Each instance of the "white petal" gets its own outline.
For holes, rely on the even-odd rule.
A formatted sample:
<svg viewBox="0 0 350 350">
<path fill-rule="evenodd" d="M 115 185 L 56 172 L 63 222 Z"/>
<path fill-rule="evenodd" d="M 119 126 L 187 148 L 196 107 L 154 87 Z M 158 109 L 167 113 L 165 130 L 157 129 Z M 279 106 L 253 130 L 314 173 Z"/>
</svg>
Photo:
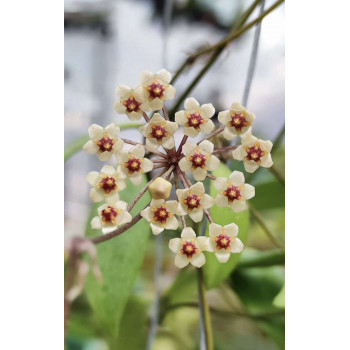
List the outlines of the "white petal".
<svg viewBox="0 0 350 350">
<path fill-rule="evenodd" d="M 131 89 L 128 86 L 124 85 L 119 85 L 117 88 L 117 93 L 120 98 L 120 99 L 125 100 L 129 98 L 131 93 Z"/>
<path fill-rule="evenodd" d="M 151 81 L 152 81 L 154 77 L 153 73 L 147 70 L 145 70 L 141 72 L 139 78 L 142 85 L 146 85 L 147 84 Z"/>
<path fill-rule="evenodd" d="M 117 138 L 120 131 L 120 129 L 118 125 L 114 123 L 112 123 L 108 125 L 105 129 L 107 132 L 108 130 L 109 135 L 113 138 Z"/>
<path fill-rule="evenodd" d="M 142 174 L 138 174 L 136 175 L 132 175 L 134 176 L 129 177 L 130 181 L 135 185 L 140 185 L 142 181 Z"/>
<path fill-rule="evenodd" d="M 244 167 L 247 172 L 252 173 L 259 168 L 259 165 L 258 165 L 253 162 L 244 162 Z"/>
<path fill-rule="evenodd" d="M 205 190 L 204 186 L 202 182 L 197 182 L 197 183 L 191 186 L 190 185 L 190 189 L 195 195 L 199 195 L 204 193 L 205 191 Z"/>
<path fill-rule="evenodd" d="M 222 230 L 222 226 L 215 223 L 211 223 L 209 226 L 209 236 L 211 236 L 211 237 L 220 235 Z"/>
<path fill-rule="evenodd" d="M 245 201 L 243 200 L 234 200 L 232 204 L 231 203 L 231 208 L 236 212 L 240 212 L 247 209 L 247 206 Z"/>
<path fill-rule="evenodd" d="M 215 242 L 211 239 L 209 237 L 207 248 L 206 250 L 209 252 L 214 252 L 216 247 L 216 242 Z"/>
<path fill-rule="evenodd" d="M 153 219 L 154 216 L 151 207 L 149 207 L 145 208 L 145 209 L 141 211 L 140 215 L 144 218 L 149 222 Z"/>
<path fill-rule="evenodd" d="M 273 164 L 272 157 L 271 159 L 271 154 L 269 154 L 261 158 L 261 166 L 266 167 L 264 168 L 268 168 L 272 166 Z"/>
<path fill-rule="evenodd" d="M 176 93 L 176 89 L 171 85 L 170 84 L 164 92 L 164 98 L 167 100 L 172 100 L 174 97 Z"/>
<path fill-rule="evenodd" d="M 186 111 L 189 111 L 198 109 L 200 106 L 200 105 L 196 99 L 192 97 L 185 99 L 184 107 Z"/>
<path fill-rule="evenodd" d="M 182 268 L 188 265 L 189 263 L 189 261 L 185 255 L 181 255 L 177 254 L 175 257 L 175 265 L 180 268 Z"/>
<path fill-rule="evenodd" d="M 240 186 L 245 183 L 243 182 L 245 181 L 244 174 L 241 172 L 237 171 L 233 171 L 229 177 L 231 183 L 235 186 Z"/>
<path fill-rule="evenodd" d="M 230 111 L 228 110 L 223 111 L 219 112 L 218 117 L 219 122 L 225 125 L 229 122 L 230 118 Z"/>
<path fill-rule="evenodd" d="M 154 113 L 153 117 L 151 118 L 149 123 L 154 123 L 156 124 L 165 122 L 165 119 L 158 113 Z"/>
<path fill-rule="evenodd" d="M 190 261 L 190 263 L 194 266 L 199 268 L 204 265 L 206 261 L 205 257 L 206 256 L 202 253 L 198 254 L 195 254 Z"/>
<path fill-rule="evenodd" d="M 112 194 L 106 194 L 105 198 L 106 202 L 110 205 L 114 205 L 117 201 L 119 201 L 120 198 L 118 192 L 116 192 Z"/>
<path fill-rule="evenodd" d="M 178 124 L 183 125 L 188 121 L 184 110 L 182 110 L 175 113 L 175 120 Z"/>
<path fill-rule="evenodd" d="M 226 232 L 228 236 L 233 237 L 233 236 L 237 236 L 239 228 L 238 227 L 235 223 L 230 223 L 232 224 L 226 225 L 222 228 L 225 229 Z"/>
<path fill-rule="evenodd" d="M 140 127 L 139 126 L 139 131 L 140 131 L 142 135 L 146 137 L 149 132 L 150 127 L 149 123 L 148 123 L 144 125 Z"/>
<path fill-rule="evenodd" d="M 209 120 L 205 123 L 200 125 L 200 130 L 204 133 L 209 134 L 215 127 L 215 126 L 212 120 Z"/>
<path fill-rule="evenodd" d="M 230 253 L 225 251 L 219 251 L 215 253 L 215 254 L 217 258 L 220 263 L 225 263 L 229 260 L 230 256 Z"/>
<path fill-rule="evenodd" d="M 176 215 L 180 216 L 184 216 L 187 215 L 187 212 L 182 204 L 179 204 L 176 211 Z"/>
<path fill-rule="evenodd" d="M 150 151 L 154 150 L 153 151 L 160 147 L 160 145 L 154 138 L 148 139 L 150 138 L 146 138 L 146 149 L 150 150 Z"/>
<path fill-rule="evenodd" d="M 243 145 L 249 146 L 249 147 L 256 143 L 257 139 L 257 138 L 250 133 L 246 132 L 248 133 L 245 133 L 245 135 L 241 137 L 241 141 Z"/>
<path fill-rule="evenodd" d="M 156 76 L 164 82 L 166 83 L 170 83 L 171 79 L 171 73 L 165 69 L 162 69 L 156 73 Z"/>
<path fill-rule="evenodd" d="M 208 104 L 203 104 L 200 109 L 201 109 L 201 113 L 202 117 L 210 119 L 208 118 L 210 118 L 215 114 L 215 110 L 214 106 L 210 103 Z"/>
<path fill-rule="evenodd" d="M 215 204 L 220 207 L 227 207 L 228 205 L 228 199 L 227 197 L 220 194 L 216 194 L 218 195 L 215 198 Z"/>
<path fill-rule="evenodd" d="M 210 154 L 213 152 L 214 148 L 214 144 L 211 142 L 207 140 L 204 140 L 204 141 L 200 143 L 199 148 L 203 151 Z"/>
<path fill-rule="evenodd" d="M 220 165 L 220 161 L 216 156 L 212 155 L 211 155 L 209 159 L 206 161 L 206 165 L 208 169 L 208 170 L 213 171 L 211 170 L 216 170 L 219 166 Z"/>
<path fill-rule="evenodd" d="M 222 177 L 217 177 L 214 182 L 214 186 L 218 192 L 222 191 L 227 188 L 228 182 L 228 180 L 226 178 Z"/>
<path fill-rule="evenodd" d="M 191 126 L 192 127 L 185 127 L 184 132 L 185 135 L 191 137 L 196 137 L 199 133 L 200 132 L 195 129 L 195 128 Z"/>
<path fill-rule="evenodd" d="M 160 226 L 155 225 L 155 224 L 152 223 L 150 224 L 152 232 L 155 235 L 157 235 L 164 231 L 164 228 Z"/>
<path fill-rule="evenodd" d="M 189 227 L 185 227 L 187 228 L 184 228 L 181 234 L 181 238 L 188 239 L 192 239 L 196 237 L 196 235 L 193 229 Z"/>
<path fill-rule="evenodd" d="M 101 173 L 104 173 L 111 176 L 115 174 L 116 171 L 114 167 L 110 165 L 104 165 L 101 170 Z"/>
<path fill-rule="evenodd" d="M 260 140 L 260 142 L 262 149 L 267 151 L 270 152 L 271 152 L 272 146 L 273 148 L 273 143 L 270 141 L 269 140 L 265 141 Z"/>
<path fill-rule="evenodd" d="M 110 159 L 113 154 L 113 152 L 104 152 L 100 153 L 97 153 L 97 156 L 100 161 L 106 161 Z"/>
<path fill-rule="evenodd" d="M 91 200 L 95 203 L 102 201 L 104 198 L 104 196 L 94 188 L 91 188 L 90 193 L 89 191 L 89 196 Z"/>
<path fill-rule="evenodd" d="M 137 121 L 141 120 L 142 116 L 143 117 L 142 113 L 133 111 L 131 113 L 127 112 L 128 118 L 132 121 Z M 141 108 L 141 107 L 143 104 L 139 107 Z"/>
<path fill-rule="evenodd" d="M 195 150 L 197 149 L 197 145 L 194 143 L 190 141 L 187 141 L 183 146 L 183 152 L 186 156 L 190 156 L 194 154 Z"/>
<path fill-rule="evenodd" d="M 189 212 L 189 215 L 191 219 L 195 222 L 200 222 L 203 218 L 203 210 L 196 210 L 198 211 L 193 210 L 192 212 Z"/>
<path fill-rule="evenodd" d="M 144 173 L 146 173 L 152 170 L 154 165 L 152 161 L 146 158 L 144 158 L 142 164 L 141 163 L 141 168 Z"/>
<path fill-rule="evenodd" d="M 169 248 L 173 253 L 177 253 L 178 252 L 181 240 L 180 238 L 172 238 L 174 239 L 170 239 L 169 244 Z"/>
<path fill-rule="evenodd" d="M 149 104 L 152 110 L 159 110 L 163 108 L 164 102 L 160 99 L 158 97 L 149 102 Z"/>
<path fill-rule="evenodd" d="M 161 144 L 164 148 L 169 149 L 173 148 L 175 145 L 173 136 L 169 136 L 171 137 L 164 138 L 162 142 L 161 143 Z"/>
<path fill-rule="evenodd" d="M 144 145 L 137 145 L 131 149 L 130 153 L 136 157 L 137 158 L 143 158 L 145 154 L 145 150 L 143 146 Z"/>
<path fill-rule="evenodd" d="M 91 186 L 95 186 L 98 181 L 98 180 L 100 176 L 100 174 L 98 172 L 94 171 L 90 172 L 89 172 L 86 179 L 87 179 L 87 181 Z"/>
<path fill-rule="evenodd" d="M 157 208 L 162 206 L 164 203 L 165 202 L 164 199 L 152 199 L 151 203 L 149 204 L 153 207 L 157 207 Z"/>
<path fill-rule="evenodd" d="M 100 126 L 96 124 L 92 124 L 88 129 L 88 133 L 90 138 L 94 140 L 100 138 L 102 136 L 104 129 Z"/>
<path fill-rule="evenodd" d="M 167 211 L 168 211 L 173 214 L 176 212 L 178 206 L 178 202 L 175 200 L 172 200 L 165 202 L 165 204 Z"/>
<path fill-rule="evenodd" d="M 177 189 L 176 192 L 176 194 L 180 202 L 187 194 L 188 190 L 188 189 Z"/>
<path fill-rule="evenodd" d="M 116 153 L 120 153 L 121 149 L 122 150 L 124 143 L 124 141 L 122 139 L 118 138 L 117 137 L 115 144 L 113 145 L 113 149 Z"/>
<path fill-rule="evenodd" d="M 204 180 L 206 176 L 207 172 L 208 171 L 201 169 L 203 168 L 197 168 L 193 171 L 193 175 L 195 179 L 195 180 L 200 181 Z M 180 167 L 181 169 L 181 166 Z"/>
<path fill-rule="evenodd" d="M 202 205 L 204 209 L 208 209 L 212 207 L 214 204 L 214 198 L 209 195 L 206 194 L 205 193 L 201 202 Z"/>
<path fill-rule="evenodd" d="M 241 145 L 236 148 L 236 149 L 232 151 L 232 155 L 234 159 L 239 160 L 243 160 L 246 155 L 246 153 L 242 145 Z"/>
<path fill-rule="evenodd" d="M 223 132 L 223 136 L 225 139 L 230 141 L 234 139 L 236 136 L 235 132 L 233 132 L 227 127 L 226 126 Z M 233 128 L 232 130 L 234 130 Z"/>
<path fill-rule="evenodd" d="M 126 110 L 126 108 L 122 103 L 118 102 L 117 101 L 114 105 L 114 109 L 117 113 L 121 114 L 125 114 Z"/>
<path fill-rule="evenodd" d="M 231 252 L 234 253 L 239 253 L 243 250 L 244 246 L 240 239 L 238 238 L 237 238 L 230 244 Z"/>
<path fill-rule="evenodd" d="M 185 157 L 181 159 L 179 163 L 178 163 L 181 170 L 184 171 L 190 171 L 192 166 L 191 162 L 186 159 L 186 157 Z"/>
<path fill-rule="evenodd" d="M 255 187 L 249 184 L 245 184 L 244 186 L 243 184 L 243 188 L 241 192 L 242 196 L 246 199 L 250 199 L 255 196 Z"/>
<path fill-rule="evenodd" d="M 83 148 L 87 153 L 92 154 L 97 153 L 97 152 L 99 149 L 99 147 L 91 140 L 90 140 L 84 144 Z"/>
<path fill-rule="evenodd" d="M 101 222 L 99 217 L 97 216 L 95 217 L 91 220 L 91 225 L 92 229 L 99 229 L 103 228 L 101 226 Z"/>
<path fill-rule="evenodd" d="M 197 240 L 196 240 L 199 247 L 202 251 L 208 251 L 209 247 L 210 238 L 205 236 L 201 236 L 197 237 Z"/>
<path fill-rule="evenodd" d="M 173 217 L 169 219 L 166 221 L 166 225 L 165 228 L 169 230 L 175 230 L 177 229 L 179 225 L 178 221 L 174 215 Z"/>
<path fill-rule="evenodd" d="M 178 129 L 178 125 L 177 122 L 171 122 L 167 121 L 166 124 L 165 129 L 172 134 L 176 132 L 175 131 Z"/>
<path fill-rule="evenodd" d="M 123 225 L 127 223 L 131 222 L 132 218 L 131 214 L 130 213 L 125 211 L 121 217 L 120 222 L 119 220 L 118 225 Z"/>
</svg>

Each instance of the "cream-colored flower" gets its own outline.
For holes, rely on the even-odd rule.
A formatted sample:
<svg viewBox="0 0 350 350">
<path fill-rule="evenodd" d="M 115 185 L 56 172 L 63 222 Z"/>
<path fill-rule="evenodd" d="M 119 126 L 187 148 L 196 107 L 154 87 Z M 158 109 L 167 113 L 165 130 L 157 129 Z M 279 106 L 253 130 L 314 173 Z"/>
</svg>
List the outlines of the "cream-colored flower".
<svg viewBox="0 0 350 350">
<path fill-rule="evenodd" d="M 175 144 L 173 134 L 177 130 L 178 126 L 177 122 L 166 121 L 159 113 L 155 113 L 148 123 L 144 125 L 139 128 L 140 132 L 146 137 L 146 146 L 151 150 L 155 150 L 161 146 L 167 149 L 173 148 Z"/>
<path fill-rule="evenodd" d="M 214 205 L 214 199 L 210 196 L 205 193 L 205 189 L 203 183 L 199 182 L 193 185 L 186 189 L 177 189 L 176 192 L 179 201 L 179 205 L 177 211 L 177 215 L 183 216 L 188 214 L 194 222 L 200 222 L 203 217 L 203 209 L 208 209 Z"/>
<path fill-rule="evenodd" d="M 239 103 L 233 103 L 230 110 L 223 111 L 218 114 L 218 120 L 226 126 L 224 130 L 223 135 L 227 140 L 231 140 L 237 135 L 242 135 L 248 131 L 251 127 L 256 117 L 253 113 L 248 112 L 245 107 L 244 107 Z"/>
<path fill-rule="evenodd" d="M 199 133 L 201 131 L 208 134 L 214 129 L 215 125 L 210 119 L 215 114 L 215 109 L 212 104 L 203 104 L 201 107 L 197 100 L 192 97 L 186 99 L 184 104 L 185 110 L 182 110 L 175 113 L 175 119 L 177 123 L 184 126 L 184 134 L 191 137 L 196 137 Z"/>
<path fill-rule="evenodd" d="M 123 180 L 126 176 L 112 166 L 108 165 L 104 165 L 100 172 L 93 171 L 88 174 L 87 179 L 88 182 L 92 187 L 89 194 L 90 198 L 93 202 L 99 202 L 105 199 L 108 203 L 108 199 L 115 200 L 119 200 L 119 195 L 118 193 L 126 188 L 126 184 L 124 180 Z"/>
<path fill-rule="evenodd" d="M 125 85 L 120 85 L 117 89 L 117 93 L 119 97 L 119 101 L 115 102 L 114 108 L 117 113 L 124 114 L 128 116 L 130 120 L 140 120 L 143 116 L 143 112 L 146 112 L 150 110 L 150 107 L 148 103 L 145 99 L 144 92 L 142 86 L 138 85 L 136 88 L 132 89 Z"/>
<path fill-rule="evenodd" d="M 94 217 L 91 221 L 91 227 L 94 229 L 102 229 L 102 232 L 105 234 L 113 231 L 123 224 L 129 223 L 133 219 L 129 212 L 127 212 L 127 208 L 128 204 L 126 202 L 117 200 L 110 200 L 109 202 L 103 205 L 98 208 L 98 216 Z"/>
<path fill-rule="evenodd" d="M 119 164 L 118 170 L 122 172 L 126 177 L 128 177 L 133 184 L 138 185 L 142 182 L 142 174 L 151 171 L 153 168 L 153 162 L 146 158 L 144 158 L 145 152 L 145 148 L 141 145 L 137 145 L 128 152 L 121 152 L 117 157 Z"/>
<path fill-rule="evenodd" d="M 176 230 L 178 227 L 178 222 L 175 216 L 176 210 L 177 210 L 178 202 L 174 200 L 169 201 L 165 201 L 162 199 L 157 200 L 153 199 L 150 204 L 150 206 L 146 208 L 141 212 L 141 216 L 151 223 L 150 224 L 153 234 L 156 235 L 160 234 L 164 229 L 172 230 Z"/>
<path fill-rule="evenodd" d="M 192 171 L 194 177 L 197 181 L 201 181 L 205 179 L 208 170 L 210 171 L 214 170 L 219 166 L 220 162 L 218 158 L 212 154 L 214 147 L 213 143 L 207 140 L 205 140 L 198 145 L 192 142 L 187 141 L 184 145 L 182 150 L 185 156 L 179 161 L 179 166 L 182 171 Z"/>
<path fill-rule="evenodd" d="M 227 225 L 223 227 L 220 225 L 213 223 L 209 224 L 209 234 L 210 238 L 207 250 L 215 253 L 216 256 L 220 263 L 226 263 L 229 258 L 231 253 L 240 253 L 243 249 L 244 245 L 238 237 L 237 239 L 238 230 L 238 226 L 234 223 Z"/>
<path fill-rule="evenodd" d="M 244 161 L 244 166 L 246 171 L 252 173 L 260 166 L 268 168 L 272 166 L 273 162 L 270 153 L 273 145 L 271 141 L 265 141 L 255 138 L 249 131 L 243 136 L 241 138 L 241 143 L 232 153 L 234 159 Z"/>
<path fill-rule="evenodd" d="M 176 253 L 175 260 L 175 265 L 180 268 L 187 266 L 190 262 L 194 266 L 199 268 L 204 265 L 206 260 L 203 251 L 208 250 L 209 246 L 209 241 L 208 237 L 203 236 L 197 237 L 193 229 L 188 227 L 184 228 L 181 234 L 181 238 L 174 238 L 169 241 L 169 248 L 172 252 Z"/>
<path fill-rule="evenodd" d="M 223 207 L 229 207 L 236 212 L 242 211 L 246 209 L 246 200 L 254 197 L 255 193 L 255 188 L 249 184 L 245 184 L 245 179 L 243 173 L 238 171 L 233 171 L 229 178 L 219 177 L 214 181 L 214 185 L 218 192 L 217 196 L 215 198 L 215 202 L 218 206 Z"/>
<path fill-rule="evenodd" d="M 176 90 L 173 86 L 169 84 L 171 80 L 171 74 L 167 70 L 163 69 L 154 74 L 149 71 L 145 70 L 141 72 L 140 77 L 141 84 L 143 87 L 145 96 L 152 110 L 159 110 L 163 108 L 165 100 L 170 100 L 174 98 Z"/>
<path fill-rule="evenodd" d="M 90 154 L 97 153 L 98 160 L 104 161 L 109 160 L 114 153 L 119 153 L 124 145 L 124 141 L 118 137 L 120 130 L 116 123 L 111 123 L 105 128 L 102 127 L 96 124 L 91 125 L 88 130 L 90 140 L 84 144 L 83 149 Z"/>
</svg>

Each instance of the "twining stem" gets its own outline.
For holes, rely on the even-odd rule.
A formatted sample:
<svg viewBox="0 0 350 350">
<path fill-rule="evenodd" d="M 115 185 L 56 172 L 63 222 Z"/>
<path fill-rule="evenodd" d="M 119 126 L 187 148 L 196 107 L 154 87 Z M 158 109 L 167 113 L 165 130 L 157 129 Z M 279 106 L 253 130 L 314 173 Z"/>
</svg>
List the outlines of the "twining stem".
<svg viewBox="0 0 350 350">
<path fill-rule="evenodd" d="M 142 189 L 135 199 L 134 199 L 127 209 L 128 212 L 130 212 L 138 201 L 142 196 L 148 189 L 151 183 L 157 178 L 161 176 L 167 172 L 168 168 L 166 168 L 149 181 L 146 186 Z"/>
<path fill-rule="evenodd" d="M 239 146 L 235 145 L 233 146 L 229 146 L 216 149 L 212 152 L 213 154 L 217 153 L 221 153 L 232 150 L 236 149 Z"/>
<path fill-rule="evenodd" d="M 197 271 L 198 275 L 198 284 L 199 302 L 199 306 L 201 317 L 202 322 L 203 320 L 203 325 L 205 344 L 206 345 L 205 349 L 208 350 L 214 350 L 214 347 L 212 329 L 211 320 L 209 306 L 206 297 L 204 282 L 203 273 L 203 269 L 198 267 Z"/>
<path fill-rule="evenodd" d="M 263 230 L 267 235 L 273 244 L 281 250 L 283 251 L 286 249 L 285 248 L 277 239 L 271 232 L 268 228 L 260 214 L 254 206 L 250 203 L 249 204 L 249 208 L 251 213 L 256 220 L 259 224 Z"/>
<path fill-rule="evenodd" d="M 219 127 L 206 137 L 199 141 L 197 144 L 198 145 L 205 140 L 208 140 L 212 138 L 223 131 L 225 128 L 225 126 L 224 125 Z"/>
<path fill-rule="evenodd" d="M 143 116 L 146 122 L 148 123 L 150 120 L 148 116 L 145 112 L 143 112 Z"/>
</svg>

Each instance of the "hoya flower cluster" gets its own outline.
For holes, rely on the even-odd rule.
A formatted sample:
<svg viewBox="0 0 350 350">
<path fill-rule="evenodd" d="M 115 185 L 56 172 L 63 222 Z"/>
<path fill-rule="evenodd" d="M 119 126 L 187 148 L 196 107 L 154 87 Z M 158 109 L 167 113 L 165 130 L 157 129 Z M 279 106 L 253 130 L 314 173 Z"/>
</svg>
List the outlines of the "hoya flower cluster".
<svg viewBox="0 0 350 350">
<path fill-rule="evenodd" d="M 234 223 L 224 226 L 214 223 L 210 214 L 210 208 L 214 205 L 231 208 L 235 213 L 246 209 L 246 201 L 255 196 L 255 187 L 245 183 L 244 174 L 235 170 L 228 178 L 218 177 L 208 173 L 218 168 L 220 161 L 216 155 L 225 152 L 232 152 L 233 159 L 243 161 L 246 172 L 254 172 L 259 166 L 268 167 L 272 166 L 271 151 L 272 145 L 271 141 L 262 141 L 252 135 L 251 130 L 255 116 L 238 103 L 233 103 L 230 110 L 219 112 L 218 119 L 222 125 L 216 126 L 211 119 L 215 114 L 215 108 L 211 103 L 201 104 L 193 97 L 186 99 L 183 110 L 176 112 L 171 122 L 164 102 L 175 97 L 175 89 L 171 84 L 171 75 L 167 70 L 163 69 L 155 74 L 144 70 L 140 75 L 140 84 L 133 88 L 123 85 L 117 87 L 118 97 L 114 107 L 117 113 L 127 115 L 130 120 L 146 120 L 139 130 L 145 138 L 144 144 L 120 138 L 118 125 L 113 123 L 104 128 L 95 124 L 89 127 L 90 140 L 84 145 L 84 149 L 91 154 L 96 153 L 99 160 L 107 161 L 114 155 L 118 163 L 117 167 L 105 164 L 99 172 L 93 171 L 88 174 L 87 180 L 91 186 L 90 197 L 93 202 L 102 202 L 91 222 L 92 228 L 101 229 L 103 233 L 109 233 L 127 224 L 131 226 L 133 222 L 130 210 L 147 190 L 151 191 L 152 199 L 148 206 L 139 214 L 148 221 L 154 235 L 160 234 L 165 230 L 177 230 L 181 221 L 182 230 L 181 237 L 169 240 L 169 249 L 175 253 L 175 263 L 180 269 L 190 264 L 200 268 L 205 262 L 204 251 L 214 253 L 220 263 L 227 262 L 231 253 L 240 253 L 244 247 L 238 236 L 239 227 Z M 127 203 L 120 200 L 119 193 L 125 189 L 127 178 L 135 185 L 140 185 L 144 173 L 153 171 L 158 172 L 136 198 Z M 228 140 L 241 136 L 241 145 L 215 149 L 210 139 L 221 133 Z M 198 224 L 205 216 L 209 221 L 209 237 L 197 236 L 193 229 L 187 226 L 187 218 Z M 207 178 L 211 179 L 218 193 L 214 198 L 205 193 L 205 188 L 202 181 Z M 179 127 L 183 127 L 183 138 L 177 148 L 175 144 L 174 133 L 178 131 Z M 199 143 L 188 139 L 196 137 L 201 133 L 206 135 Z M 173 185 L 176 189 L 176 199 L 169 200 Z M 126 143 L 134 146 L 128 152 L 123 148 Z M 191 176 L 196 181 L 191 182 Z"/>
</svg>

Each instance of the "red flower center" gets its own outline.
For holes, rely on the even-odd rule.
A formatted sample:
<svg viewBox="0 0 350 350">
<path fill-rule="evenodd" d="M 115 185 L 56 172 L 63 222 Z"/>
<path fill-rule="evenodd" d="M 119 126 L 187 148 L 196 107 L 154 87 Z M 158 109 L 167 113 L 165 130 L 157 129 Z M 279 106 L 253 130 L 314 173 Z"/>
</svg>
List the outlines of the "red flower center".
<svg viewBox="0 0 350 350">
<path fill-rule="evenodd" d="M 163 138 L 168 136 L 168 132 L 165 129 L 163 125 L 152 125 L 151 128 L 152 128 L 152 132 L 149 134 L 148 135 L 149 137 L 154 138 L 159 142 L 163 139 Z"/>
<path fill-rule="evenodd" d="M 107 134 L 105 134 L 100 140 L 96 141 L 96 144 L 99 148 L 99 152 L 111 152 L 114 144 L 115 142 L 116 141 L 110 138 L 109 138 Z"/>
<path fill-rule="evenodd" d="M 151 98 L 153 99 L 157 98 L 161 98 L 162 97 L 165 90 L 165 86 L 161 84 L 158 82 L 153 82 L 152 84 L 147 86 L 147 89 L 149 93 Z"/>
<path fill-rule="evenodd" d="M 134 156 L 130 155 L 128 161 L 124 163 L 124 166 L 129 170 L 129 174 L 132 174 L 136 172 L 140 172 L 141 171 L 141 167 L 142 159 L 135 158 Z"/>
<path fill-rule="evenodd" d="M 167 211 L 165 206 L 163 206 L 159 208 L 154 208 L 154 216 L 153 220 L 156 221 L 161 222 L 159 223 L 165 224 L 167 219 L 170 217 L 170 213 Z"/>
<path fill-rule="evenodd" d="M 217 236 L 215 240 L 216 240 L 218 250 L 219 249 L 228 249 L 230 246 L 231 241 L 230 237 L 224 234 L 220 234 L 222 235 Z"/>
<path fill-rule="evenodd" d="M 245 150 L 247 153 L 246 159 L 248 160 L 252 160 L 256 162 L 260 162 L 260 158 L 264 156 L 267 153 L 260 148 L 260 144 L 258 143 L 251 147 L 246 147 Z"/>
<path fill-rule="evenodd" d="M 107 208 L 102 210 L 101 213 L 102 221 L 104 222 L 108 222 L 115 223 L 118 214 L 117 210 L 113 207 L 112 206 L 108 206 Z"/>
<path fill-rule="evenodd" d="M 201 205 L 201 200 L 200 196 L 198 196 L 194 194 L 189 194 L 187 198 L 185 199 L 184 200 L 184 204 L 187 205 L 187 206 L 189 210 L 193 210 L 195 208 L 199 208 Z"/>
<path fill-rule="evenodd" d="M 199 111 L 192 114 L 188 114 L 187 117 L 188 121 L 186 124 L 187 127 L 193 127 L 197 130 L 201 129 L 200 128 L 200 125 L 206 123 L 208 120 L 201 117 L 200 113 Z"/>
<path fill-rule="evenodd" d="M 244 127 L 247 127 L 251 125 L 251 122 L 250 122 L 246 119 L 245 114 L 244 112 L 238 113 L 231 111 L 231 121 L 229 122 L 230 126 L 235 128 L 238 133 L 242 131 L 240 130 Z"/>
<path fill-rule="evenodd" d="M 109 177 L 107 176 L 103 178 L 99 184 L 99 187 L 103 189 L 105 193 L 109 193 L 112 191 L 117 189 L 117 187 L 115 179 L 113 177 Z"/>
<path fill-rule="evenodd" d="M 205 164 L 208 157 L 199 152 L 197 152 L 192 156 L 191 156 L 189 160 L 192 162 L 192 166 L 193 168 L 197 168 L 200 167 L 205 169 L 206 168 Z"/>
<path fill-rule="evenodd" d="M 198 249 L 194 243 L 192 242 L 184 241 L 183 243 L 182 241 L 182 246 L 181 253 L 187 256 L 187 258 L 192 258 L 193 255 L 196 254 L 196 253 Z"/>
<path fill-rule="evenodd" d="M 140 111 L 140 107 L 141 103 L 137 102 L 134 97 L 130 96 L 127 100 L 125 100 L 122 102 L 123 104 L 126 108 L 128 113 L 134 112 L 132 111 L 136 112 Z"/>
<path fill-rule="evenodd" d="M 223 195 L 227 197 L 229 201 L 229 202 L 233 202 L 235 200 L 240 200 L 242 197 L 240 193 L 240 187 L 235 186 L 231 185 L 230 184 L 224 192 Z"/>
</svg>

